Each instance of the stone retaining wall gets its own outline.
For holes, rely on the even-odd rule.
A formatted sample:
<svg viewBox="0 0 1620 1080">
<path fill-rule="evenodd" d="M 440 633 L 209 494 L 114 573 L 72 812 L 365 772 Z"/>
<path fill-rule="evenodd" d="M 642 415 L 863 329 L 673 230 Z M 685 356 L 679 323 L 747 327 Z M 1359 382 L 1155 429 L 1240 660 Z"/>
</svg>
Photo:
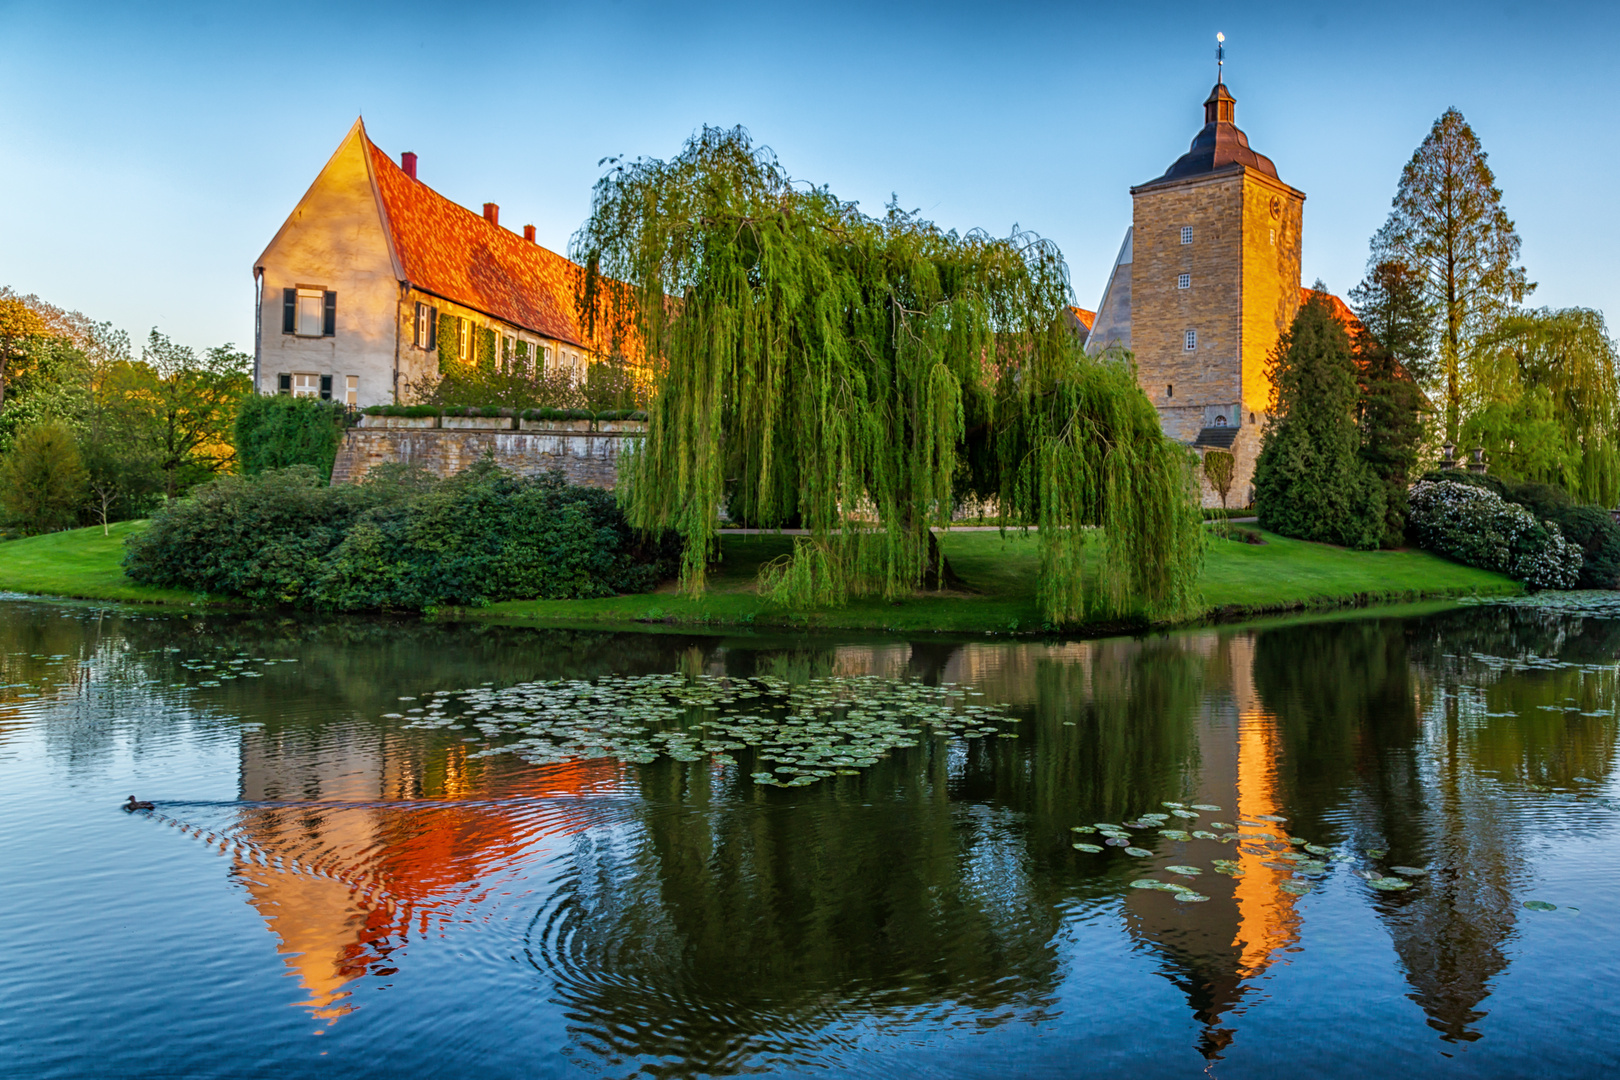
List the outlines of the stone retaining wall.
<svg viewBox="0 0 1620 1080">
<path fill-rule="evenodd" d="M 489 452 L 502 468 L 520 475 L 531 475 L 559 467 L 571 483 L 609 489 L 616 485 L 618 456 L 639 436 L 639 432 L 513 431 L 377 428 L 349 428 L 338 451 L 332 475 L 332 485 L 358 482 L 375 466 L 390 462 L 415 464 L 442 478 L 464 470 Z"/>
</svg>

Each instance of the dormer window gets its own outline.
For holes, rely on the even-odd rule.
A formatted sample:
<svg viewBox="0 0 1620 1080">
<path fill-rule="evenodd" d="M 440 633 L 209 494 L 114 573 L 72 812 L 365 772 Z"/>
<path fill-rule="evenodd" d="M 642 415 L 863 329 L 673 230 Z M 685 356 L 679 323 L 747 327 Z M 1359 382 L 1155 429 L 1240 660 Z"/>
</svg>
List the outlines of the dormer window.
<svg viewBox="0 0 1620 1080">
<path fill-rule="evenodd" d="M 1190 226 L 1183 226 L 1180 231 L 1180 243 L 1186 245 L 1193 243 L 1193 228 Z"/>
</svg>

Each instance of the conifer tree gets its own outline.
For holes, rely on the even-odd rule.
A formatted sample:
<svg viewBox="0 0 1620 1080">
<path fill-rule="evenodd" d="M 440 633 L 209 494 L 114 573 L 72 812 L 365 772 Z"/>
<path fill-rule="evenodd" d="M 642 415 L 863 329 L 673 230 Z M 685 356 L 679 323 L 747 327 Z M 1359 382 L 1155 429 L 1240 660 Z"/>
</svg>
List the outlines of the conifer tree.
<svg viewBox="0 0 1620 1080">
<path fill-rule="evenodd" d="M 1420 276 L 1438 347 L 1438 388 L 1443 391 L 1446 438 L 1457 438 L 1463 406 L 1463 365 L 1474 341 L 1489 330 L 1534 288 L 1517 262 L 1521 244 L 1479 140 L 1458 109 L 1444 112 L 1402 172 L 1390 217 L 1373 239 L 1374 264 L 1394 261 L 1410 267 Z"/>
<path fill-rule="evenodd" d="M 1352 342 L 1356 358 L 1359 395 L 1357 420 L 1361 435 L 1361 455 L 1385 487 L 1385 525 L 1382 546 L 1397 546 L 1404 540 L 1408 488 L 1426 432 L 1425 418 L 1430 406 L 1417 384 L 1431 377 L 1432 333 L 1420 277 L 1402 262 L 1387 260 L 1371 265 L 1367 277 L 1350 293 L 1361 325 Z"/>
<path fill-rule="evenodd" d="M 1321 283 L 1279 340 L 1268 367 L 1274 388 L 1272 419 L 1265 431 L 1253 481 L 1260 527 L 1289 536 L 1359 548 L 1377 547 L 1387 528 L 1383 487 L 1361 456 L 1361 436 L 1356 424 L 1358 397 L 1356 365 L 1347 331 L 1335 317 Z"/>
</svg>

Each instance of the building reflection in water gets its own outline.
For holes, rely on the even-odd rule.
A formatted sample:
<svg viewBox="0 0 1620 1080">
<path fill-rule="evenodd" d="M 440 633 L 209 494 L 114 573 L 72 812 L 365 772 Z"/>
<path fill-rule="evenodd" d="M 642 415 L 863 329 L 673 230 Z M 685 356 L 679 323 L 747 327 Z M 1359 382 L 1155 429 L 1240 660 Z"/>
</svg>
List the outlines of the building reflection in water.
<svg viewBox="0 0 1620 1080">
<path fill-rule="evenodd" d="M 1218 805 L 1200 824 L 1288 818 L 1270 831 L 1352 851 L 1388 850 L 1380 865 L 1434 866 L 1433 876 L 1407 894 L 1373 894 L 1336 867 L 1329 888 L 1361 898 L 1384 920 L 1416 1001 L 1447 1040 L 1477 1039 L 1491 985 L 1504 969 L 1527 864 L 1503 785 L 1561 755 L 1596 780 L 1613 768 L 1614 720 L 1575 725 L 1537 707 L 1574 696 L 1613 709 L 1614 675 L 1470 673 L 1471 685 L 1393 623 L 1373 619 L 1282 630 L 1232 630 L 1085 643 L 843 646 L 766 653 L 689 643 L 673 662 L 688 673 L 877 674 L 974 685 L 1024 717 L 1019 741 L 932 742 L 784 802 L 705 764 L 626 767 L 610 760 L 536 769 L 508 757 L 477 760 L 420 732 L 341 726 L 243 736 L 238 872 L 318 1017 L 334 1020 L 348 1011 L 348 985 L 365 974 L 390 975 L 409 941 L 474 916 L 487 895 L 525 877 L 543 855 L 562 868 L 537 904 L 523 947 L 573 1021 L 572 1036 L 592 1054 L 682 1060 L 691 1071 L 732 1072 L 772 1060 L 812 1067 L 826 1031 L 847 1024 L 970 1015 L 1036 1022 L 1059 1000 L 1063 920 L 1079 901 L 1120 902 L 1126 932 L 1153 949 L 1200 1026 L 1200 1052 L 1217 1059 L 1233 1042 L 1270 968 L 1309 941 L 1304 920 L 1322 896 L 1297 897 L 1278 888 L 1292 870 L 1272 853 L 1240 851 L 1241 878 L 1204 874 L 1194 885 L 1211 899 L 1196 906 L 1125 885 L 1131 876 L 1170 877 L 1166 865 L 1208 858 L 1166 842 L 1150 860 L 1101 862 L 1070 850 L 1070 824 L 1132 817 L 1167 800 Z M 623 828 L 599 829 L 598 802 L 613 802 Z M 556 798 L 607 790 L 636 799 Z"/>
<path fill-rule="evenodd" d="M 241 755 L 241 808 L 235 828 L 235 870 L 252 904 L 278 938 L 277 950 L 309 996 L 299 1005 L 332 1022 L 350 1011 L 346 986 L 361 975 L 394 975 L 393 956 L 416 937 L 440 932 L 445 924 L 467 918 L 493 889 L 518 878 L 552 839 L 580 832 L 593 824 L 588 802 L 573 798 L 617 779 L 622 767 L 616 760 L 580 762 L 535 771 L 470 769 L 466 750 L 458 745 L 432 752 L 396 738 L 377 738 L 375 733 L 296 731 L 280 735 L 244 734 Z"/>
</svg>

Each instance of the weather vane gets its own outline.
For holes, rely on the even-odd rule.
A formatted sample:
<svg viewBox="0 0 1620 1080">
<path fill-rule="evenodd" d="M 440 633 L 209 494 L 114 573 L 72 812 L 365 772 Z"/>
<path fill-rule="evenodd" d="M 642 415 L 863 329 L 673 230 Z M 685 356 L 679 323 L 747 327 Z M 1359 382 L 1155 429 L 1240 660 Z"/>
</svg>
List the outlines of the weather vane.
<svg viewBox="0 0 1620 1080">
<path fill-rule="evenodd" d="M 1224 32 L 1218 32 L 1216 36 L 1217 40 L 1217 84 L 1222 83 L 1223 79 L 1224 47 Z"/>
</svg>

